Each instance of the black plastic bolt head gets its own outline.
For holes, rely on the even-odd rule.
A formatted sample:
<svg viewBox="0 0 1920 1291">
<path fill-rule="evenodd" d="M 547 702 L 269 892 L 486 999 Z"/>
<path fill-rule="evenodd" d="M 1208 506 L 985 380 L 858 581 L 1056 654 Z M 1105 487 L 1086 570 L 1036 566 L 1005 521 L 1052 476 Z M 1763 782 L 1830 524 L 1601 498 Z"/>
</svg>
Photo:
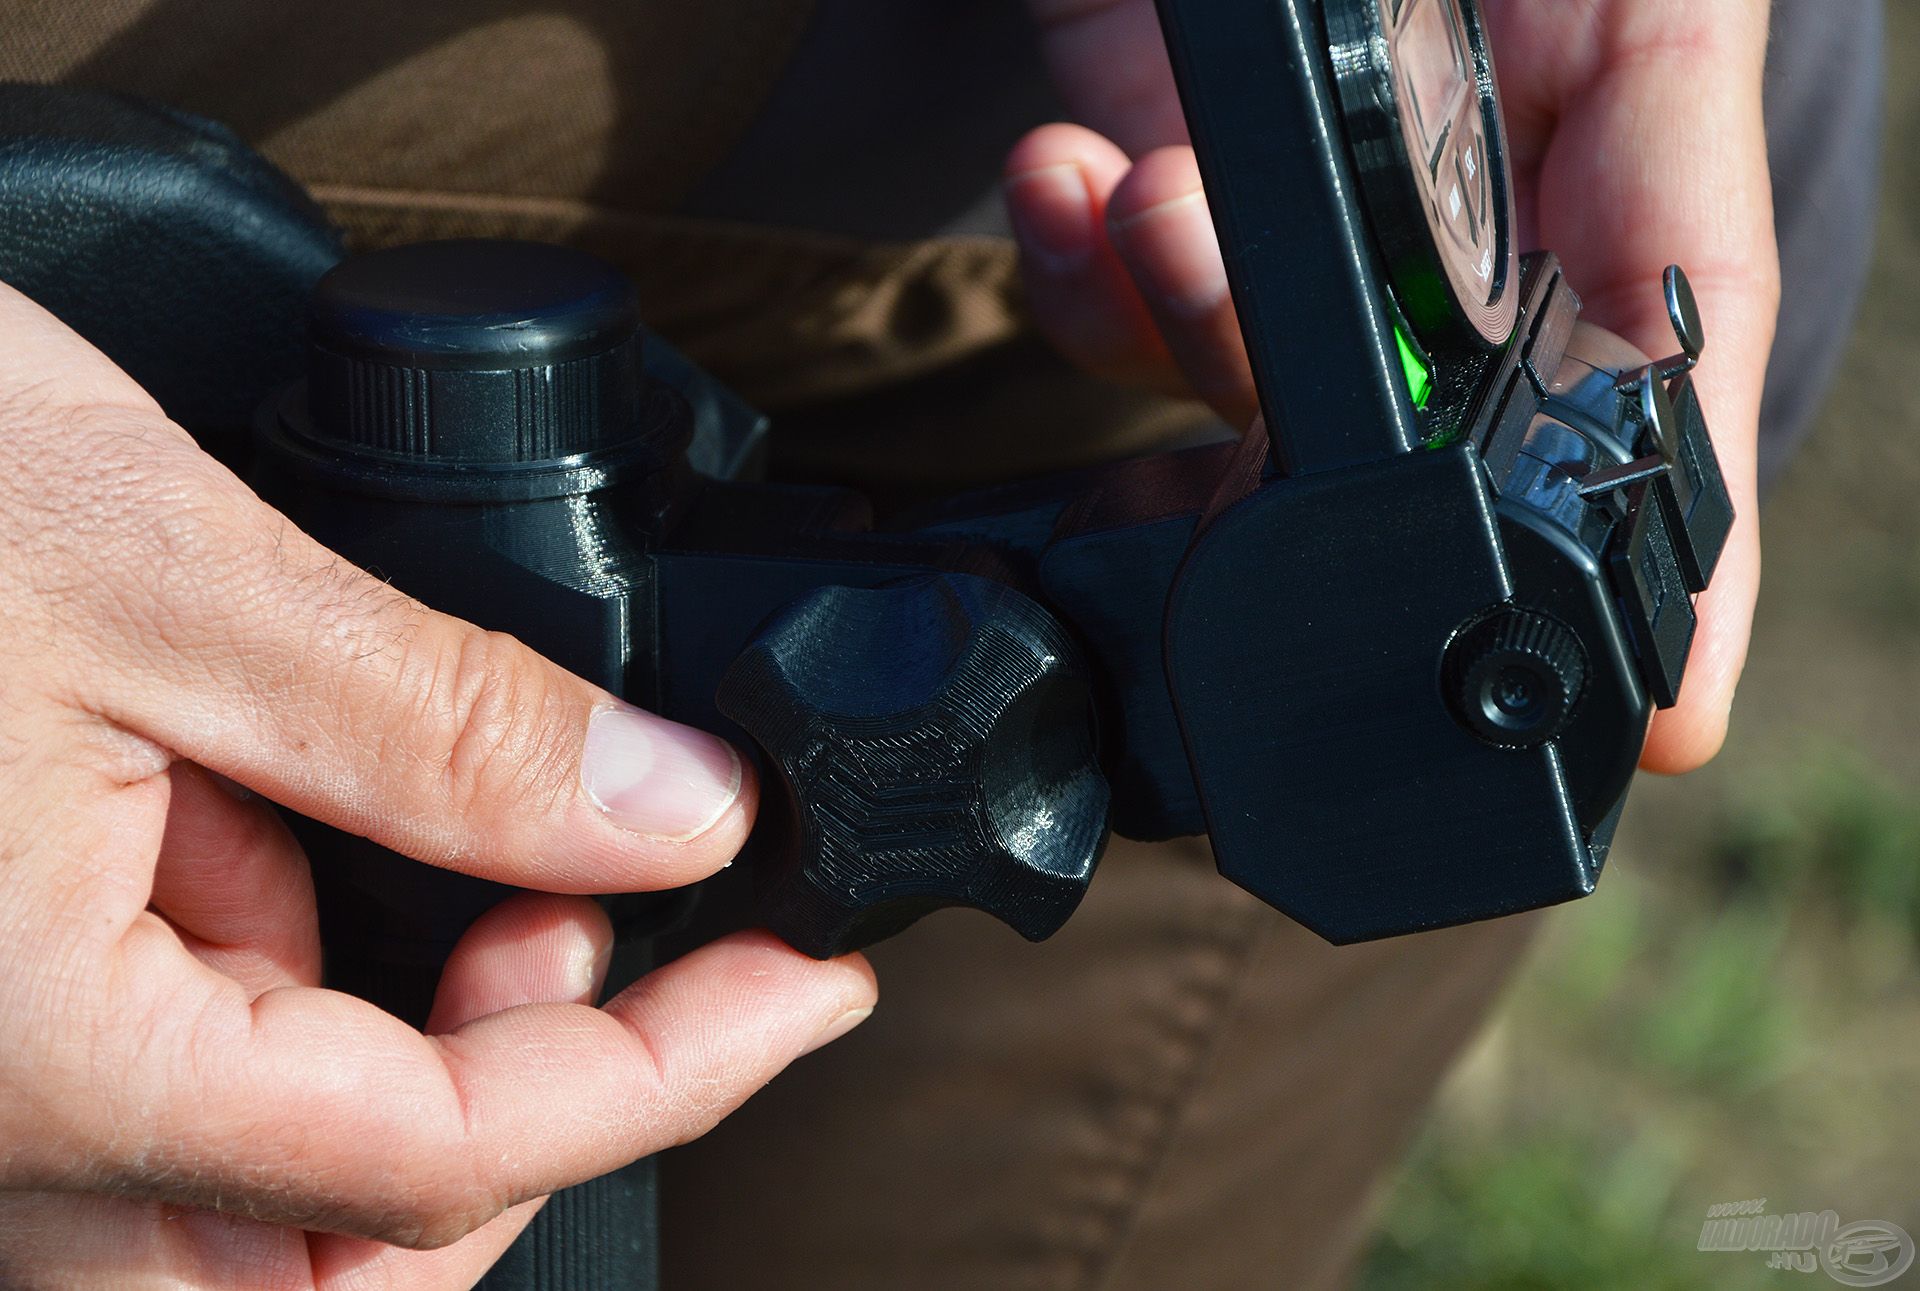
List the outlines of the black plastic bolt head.
<svg viewBox="0 0 1920 1291">
<path fill-rule="evenodd" d="M 1576 634 L 1557 619 L 1508 606 L 1478 621 L 1457 635 L 1447 650 L 1443 666 L 1443 682 L 1450 705 L 1461 723 L 1485 742 L 1506 748 L 1534 748 L 1553 740 L 1574 714 L 1587 680 L 1588 657 Z"/>
</svg>

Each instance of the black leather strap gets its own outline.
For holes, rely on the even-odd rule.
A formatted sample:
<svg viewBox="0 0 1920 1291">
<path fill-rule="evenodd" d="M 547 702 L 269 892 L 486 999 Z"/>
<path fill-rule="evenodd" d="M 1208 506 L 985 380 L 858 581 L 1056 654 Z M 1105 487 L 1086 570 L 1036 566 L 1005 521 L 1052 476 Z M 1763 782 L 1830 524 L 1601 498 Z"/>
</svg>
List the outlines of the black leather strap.
<svg viewBox="0 0 1920 1291">
<path fill-rule="evenodd" d="M 266 392 L 302 373 L 305 301 L 316 279 L 342 255 L 339 239 L 320 209 L 300 188 L 221 125 L 130 98 L 56 87 L 0 83 L 0 278 L 46 307 L 112 358 L 215 452 L 229 457 Z"/>
</svg>

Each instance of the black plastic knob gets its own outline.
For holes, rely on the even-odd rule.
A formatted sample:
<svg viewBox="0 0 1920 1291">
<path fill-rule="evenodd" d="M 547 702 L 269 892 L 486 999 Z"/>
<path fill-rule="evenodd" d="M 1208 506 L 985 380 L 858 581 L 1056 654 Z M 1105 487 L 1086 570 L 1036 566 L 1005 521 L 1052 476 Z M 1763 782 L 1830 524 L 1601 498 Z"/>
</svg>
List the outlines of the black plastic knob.
<svg viewBox="0 0 1920 1291">
<path fill-rule="evenodd" d="M 1572 629 L 1549 616 L 1508 607 L 1481 619 L 1461 632 L 1448 647 L 1443 668 L 1443 684 L 1457 717 L 1468 729 L 1488 743 L 1511 748 L 1536 748 L 1560 734 L 1574 713 L 1586 685 L 1589 664 L 1583 646 Z"/>
<path fill-rule="evenodd" d="M 573 249 L 528 242 L 457 240 L 410 245 L 351 258 L 327 273 L 315 292 L 310 319 L 309 435 L 324 442 L 419 463 L 518 465 L 553 462 L 615 446 L 637 433 L 641 395 L 641 330 L 633 286 L 617 269 L 596 257 Z"/>
<path fill-rule="evenodd" d="M 938 907 L 966 906 L 995 915 L 1031 941 L 1051 936 L 1078 906 L 1106 838 L 1111 793 L 1097 762 L 1091 688 L 1073 643 L 1061 626 L 1028 597 L 989 579 L 946 573 L 870 588 L 832 587 L 812 591 L 779 613 L 731 665 L 718 690 L 719 709 L 757 741 L 770 772 L 762 819 L 777 821 L 773 853 L 759 858 L 760 918 L 803 953 L 826 958 L 882 940 Z"/>
</svg>

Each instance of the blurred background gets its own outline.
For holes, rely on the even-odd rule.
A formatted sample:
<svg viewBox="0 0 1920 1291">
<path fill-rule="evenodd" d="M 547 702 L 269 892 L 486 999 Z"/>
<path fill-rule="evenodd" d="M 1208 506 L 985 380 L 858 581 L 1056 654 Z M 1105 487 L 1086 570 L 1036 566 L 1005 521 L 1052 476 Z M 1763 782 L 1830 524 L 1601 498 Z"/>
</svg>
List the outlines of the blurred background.
<svg viewBox="0 0 1920 1291">
<path fill-rule="evenodd" d="M 1920 407 L 1912 395 L 1920 339 L 1920 4 L 1888 4 L 1889 110 L 1876 270 L 1844 369 L 1820 426 L 1766 505 L 1766 585 L 1727 752 L 1708 770 L 1682 782 L 1642 781 L 1599 898 L 1556 912 L 1529 966 L 1446 1091 L 1435 1118 L 1383 1208 L 1381 1230 L 1361 1284 L 1365 1291 L 1558 1289 L 1660 1291 L 1834 1284 L 1766 1267 L 1766 1255 L 1694 1252 L 1709 1205 L 1765 1197 L 1769 1214 L 1836 1209 L 1842 1221 L 1885 1219 L 1920 1237 L 1920 685 Z"/>
</svg>

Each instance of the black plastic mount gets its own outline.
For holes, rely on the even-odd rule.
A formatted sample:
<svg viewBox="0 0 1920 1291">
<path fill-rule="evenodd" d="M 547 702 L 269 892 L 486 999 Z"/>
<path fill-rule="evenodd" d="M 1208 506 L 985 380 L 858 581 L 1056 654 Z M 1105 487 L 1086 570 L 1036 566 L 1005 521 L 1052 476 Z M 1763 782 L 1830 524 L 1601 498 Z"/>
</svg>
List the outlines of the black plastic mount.
<svg viewBox="0 0 1920 1291">
<path fill-rule="evenodd" d="M 1223 870 L 1329 936 L 1344 940 L 1484 917 L 1584 891 L 1605 852 L 1651 707 L 1675 694 L 1692 631 L 1691 593 L 1708 579 L 1732 516 L 1685 365 L 1660 380 L 1666 413 L 1632 382 L 1645 357 L 1581 341 L 1577 302 L 1548 260 L 1529 263 L 1516 341 L 1488 373 L 1475 414 L 1453 449 L 1393 451 L 1371 462 L 1280 479 L 1259 468 L 1260 442 L 1198 449 L 963 497 L 877 532 L 865 503 L 843 491 L 744 484 L 689 471 L 688 454 L 726 476 L 764 424 L 652 337 L 640 337 L 626 285 L 604 264 L 552 248 L 467 243 L 364 257 L 330 277 L 315 320 L 317 401 L 299 386 L 277 395 L 259 425 L 257 485 L 309 532 L 435 606 L 517 634 L 567 667 L 668 715 L 722 732 L 755 752 L 772 788 L 748 872 L 762 876 L 757 916 L 818 955 L 862 944 L 946 903 L 985 908 L 1029 935 L 1044 935 L 1074 909 L 1106 825 L 1150 839 L 1211 830 Z M 1446 679 L 1450 642 L 1505 605 L 1565 624 L 1589 663 L 1580 695 L 1548 741 L 1517 750 L 1474 733 Z M 1047 758 L 1008 739 L 1006 714 L 1030 710 L 979 649 L 962 649 L 925 589 L 977 584 L 1006 589 L 977 623 L 996 641 L 1010 606 L 1052 695 L 1078 694 L 1078 717 L 1045 723 Z M 497 894 L 418 871 L 343 839 L 334 873 L 359 907 L 413 912 L 422 965 Z M 869 730 L 922 731 L 930 692 L 981 697 L 944 774 L 971 782 L 961 813 L 934 811 L 920 770 L 880 777 Z M 863 637 L 849 612 L 809 620 L 808 605 L 851 606 L 872 601 L 922 604 Z M 1378 813 L 1385 794 L 1406 831 L 1380 831 L 1368 854 L 1342 833 Z M 718 700 L 722 680 L 749 647 L 763 652 L 762 683 Z M 874 712 L 838 712 L 833 670 L 845 670 Z M 1397 369 L 1377 382 L 1374 399 L 1405 398 Z M 123 217 L 107 206 L 89 217 L 104 229 Z M 1673 459 L 1635 465 L 1662 442 Z M 155 300 L 196 285 L 147 286 Z"/>
<path fill-rule="evenodd" d="M 1708 581 L 1733 516 L 1688 374 L 1701 340 L 1682 276 L 1665 284 L 1683 356 L 1657 363 L 1578 323 L 1579 304 L 1547 257 L 1526 264 L 1513 343 L 1491 360 L 1449 448 L 1418 448 L 1406 388 L 1330 117 L 1312 3 L 1171 3 L 1185 60 L 1215 59 L 1234 94 L 1260 93 L 1282 106 L 1238 124 L 1223 98 L 1194 106 L 1239 289 L 1254 306 L 1263 373 L 1314 468 L 1278 477 L 1259 437 L 972 494 L 879 527 L 855 494 L 727 480 L 764 423 L 638 327 L 628 286 L 608 265 L 560 248 L 475 242 L 379 253 L 331 272 L 312 320 L 314 382 L 276 393 L 260 419 L 254 481 L 305 530 L 436 607 L 516 634 L 566 667 L 667 715 L 726 734 L 754 753 L 771 791 L 746 872 L 760 877 L 757 917 L 822 956 L 863 944 L 945 904 L 983 908 L 1031 937 L 1055 929 L 1079 901 L 1107 826 L 1150 839 L 1210 831 L 1223 871 L 1331 938 L 1351 940 L 1482 918 L 1584 892 L 1604 857 L 1652 707 L 1676 695 L 1693 630 L 1691 595 Z M 1476 654 L 1520 647 L 1475 635 L 1500 614 L 1532 615 L 1563 627 L 1583 661 L 1577 693 L 1526 739 L 1476 727 L 1463 685 L 1511 687 Z M 396 865 L 362 843 L 337 839 L 340 881 L 428 959 L 498 893 Z M 1297 237 L 1267 237 L 1288 197 L 1255 155 L 1292 128 L 1284 146 L 1311 210 Z M 136 218 L 108 202 L 85 211 L 97 240 Z M 169 279 L 142 286 L 135 299 L 187 297 L 204 284 Z M 1241 50 L 1213 49 L 1229 19 L 1253 24 Z M 1557 646 L 1535 679 L 1570 677 Z M 292 239 L 300 265 L 331 234 Z M 1326 287 L 1320 309 L 1295 310 L 1300 291 Z"/>
<path fill-rule="evenodd" d="M 1602 865 L 1652 707 L 1683 664 L 1692 621 L 1683 556 L 1710 566 L 1725 490 L 1702 464 L 1683 376 L 1674 378 L 1680 449 L 1673 464 L 1634 465 L 1649 439 L 1616 349 L 1587 354 L 1575 299 L 1548 258 L 1527 263 L 1517 341 L 1499 358 L 1475 421 L 1455 444 L 1288 479 L 1265 474 L 1259 437 L 957 498 L 885 530 L 852 493 L 711 480 L 684 470 L 685 403 L 668 390 L 598 405 L 618 412 L 580 454 L 524 462 L 511 436 L 493 439 L 500 462 L 422 462 L 323 422 L 295 389 L 263 419 L 261 488 L 315 535 L 437 605 L 517 631 L 562 662 L 673 718 L 722 732 L 756 753 L 768 791 L 751 858 L 760 920 L 816 956 L 861 947 L 944 905 L 978 907 L 1033 938 L 1056 929 L 1080 900 L 1109 822 L 1140 838 L 1209 832 L 1223 872 L 1330 938 L 1347 942 L 1488 917 L 1581 895 Z M 1477 727 L 1456 688 L 1484 671 L 1465 651 L 1537 653 L 1536 681 L 1562 686 L 1552 720 L 1522 737 Z M 464 279 L 497 257 L 506 280 L 553 249 L 468 243 L 443 253 Z M 1478 637 L 1501 614 L 1556 624 L 1550 636 Z M 1683 481 L 1703 534 L 1666 526 Z"/>
</svg>

